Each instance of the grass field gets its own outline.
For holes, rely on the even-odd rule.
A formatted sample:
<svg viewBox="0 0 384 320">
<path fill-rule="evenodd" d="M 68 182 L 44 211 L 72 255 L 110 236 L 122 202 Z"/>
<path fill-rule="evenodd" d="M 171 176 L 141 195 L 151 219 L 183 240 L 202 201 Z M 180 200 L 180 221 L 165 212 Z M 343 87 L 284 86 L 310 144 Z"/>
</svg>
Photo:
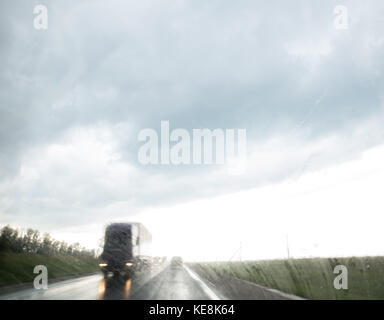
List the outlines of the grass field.
<svg viewBox="0 0 384 320">
<path fill-rule="evenodd" d="M 252 282 L 264 286 L 276 289 L 310 299 L 384 299 L 384 257 L 378 257 L 323 258 L 255 261 L 235 262 L 223 262 L 201 263 L 197 264 L 206 272 L 213 273 L 220 276 L 231 276 Z M 348 271 L 348 290 L 336 290 L 333 285 L 334 279 L 338 275 L 333 273 L 334 267 L 338 265 L 343 265 L 347 267 Z"/>
<path fill-rule="evenodd" d="M 34 267 L 37 265 L 45 265 L 48 270 L 48 279 L 52 279 L 60 277 L 85 274 L 95 272 L 98 270 L 98 260 L 94 258 L 88 257 L 60 256 L 51 256 L 32 254 L 0 253 L 0 286 L 30 282 L 38 275 L 33 273 Z"/>
</svg>

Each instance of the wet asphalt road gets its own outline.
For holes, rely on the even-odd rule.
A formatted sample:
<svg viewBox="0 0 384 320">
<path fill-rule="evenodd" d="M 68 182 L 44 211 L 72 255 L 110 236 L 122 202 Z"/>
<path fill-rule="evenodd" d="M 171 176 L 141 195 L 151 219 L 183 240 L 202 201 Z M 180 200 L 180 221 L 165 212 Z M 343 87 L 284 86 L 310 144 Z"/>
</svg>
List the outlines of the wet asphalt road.
<svg viewBox="0 0 384 320">
<path fill-rule="evenodd" d="M 167 266 L 165 269 L 156 271 L 144 277 L 124 281 L 120 279 L 104 279 L 101 274 L 83 277 L 50 284 L 48 290 L 27 289 L 0 296 L 0 299 L 27 299 L 50 300 L 54 299 L 65 300 L 83 300 L 106 299 L 125 299 L 142 300 L 146 299 L 161 300 L 161 299 L 170 300 L 178 299 L 183 300 L 204 300 L 219 299 L 224 298 L 215 292 L 195 273 L 186 266 Z"/>
</svg>

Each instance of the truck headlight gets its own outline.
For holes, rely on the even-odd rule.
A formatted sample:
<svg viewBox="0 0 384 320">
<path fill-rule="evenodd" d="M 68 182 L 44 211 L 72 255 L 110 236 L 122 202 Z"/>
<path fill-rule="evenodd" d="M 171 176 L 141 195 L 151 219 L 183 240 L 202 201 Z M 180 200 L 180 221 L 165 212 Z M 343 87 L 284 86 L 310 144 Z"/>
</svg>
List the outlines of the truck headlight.
<svg viewBox="0 0 384 320">
<path fill-rule="evenodd" d="M 102 268 L 108 266 L 108 264 L 104 262 L 102 263 L 100 263 L 99 266 L 100 267 Z"/>
<path fill-rule="evenodd" d="M 129 262 L 128 263 L 127 261 L 126 266 L 129 267 L 133 266 L 133 263 Z"/>
</svg>

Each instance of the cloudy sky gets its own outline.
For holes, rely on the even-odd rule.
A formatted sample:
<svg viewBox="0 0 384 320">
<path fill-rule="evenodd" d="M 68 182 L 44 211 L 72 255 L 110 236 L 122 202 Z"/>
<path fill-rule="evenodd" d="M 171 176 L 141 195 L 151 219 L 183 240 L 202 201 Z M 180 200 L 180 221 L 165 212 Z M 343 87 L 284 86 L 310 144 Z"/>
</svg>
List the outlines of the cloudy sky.
<svg viewBox="0 0 384 320">
<path fill-rule="evenodd" d="M 287 243 L 292 256 L 382 254 L 384 239 L 380 227 L 384 221 L 381 194 L 384 184 L 384 73 L 384 4 L 381 0 L 357 1 L 306 0 L 286 1 L 173 0 L 51 1 L 3 0 L 0 5 L 0 224 L 35 228 L 69 242 L 78 241 L 88 247 L 96 247 L 106 224 L 112 221 L 141 221 L 153 232 L 155 252 L 159 254 L 179 254 L 191 259 L 270 258 L 287 256 Z M 160 120 L 168 120 L 172 129 L 247 129 L 247 171 L 240 175 L 229 175 L 222 165 L 143 165 L 138 162 L 138 133 L 145 128 L 160 130 Z M 33 9 L 38 3 L 48 7 L 48 30 L 35 30 Z M 348 9 L 348 29 L 335 29 L 334 7 L 341 4 Z"/>
</svg>

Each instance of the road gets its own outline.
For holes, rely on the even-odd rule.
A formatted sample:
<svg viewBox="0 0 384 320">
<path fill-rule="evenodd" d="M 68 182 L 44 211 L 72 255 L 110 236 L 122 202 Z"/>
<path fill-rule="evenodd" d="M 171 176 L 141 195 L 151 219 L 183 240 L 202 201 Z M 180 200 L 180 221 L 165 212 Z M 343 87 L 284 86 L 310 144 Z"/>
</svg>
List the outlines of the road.
<svg viewBox="0 0 384 320">
<path fill-rule="evenodd" d="M 162 270 L 154 273 L 146 278 L 142 278 L 125 281 L 117 279 L 103 279 L 102 275 L 94 275 L 63 281 L 51 284 L 47 290 L 27 289 L 0 296 L 0 299 L 32 300 L 52 300 L 56 299 L 65 300 L 83 300 L 106 299 L 126 299 L 141 300 L 145 299 L 162 300 L 160 299 L 171 300 L 177 299 L 184 300 L 201 300 L 222 299 L 223 297 L 214 292 L 200 277 L 186 266 L 169 266 Z"/>
<path fill-rule="evenodd" d="M 185 265 L 181 266 L 169 266 L 126 281 L 114 278 L 104 279 L 101 274 L 93 275 L 49 284 L 49 288 L 45 290 L 37 290 L 32 288 L 18 291 L 0 296 L 0 300 L 6 299 L 15 300 L 92 300 L 98 299 L 103 300 L 216 300 L 224 299 L 261 300 L 294 300 L 302 298 L 268 288 L 246 281 L 231 277 L 226 277 L 209 274 L 197 269 L 192 270 Z"/>
</svg>

